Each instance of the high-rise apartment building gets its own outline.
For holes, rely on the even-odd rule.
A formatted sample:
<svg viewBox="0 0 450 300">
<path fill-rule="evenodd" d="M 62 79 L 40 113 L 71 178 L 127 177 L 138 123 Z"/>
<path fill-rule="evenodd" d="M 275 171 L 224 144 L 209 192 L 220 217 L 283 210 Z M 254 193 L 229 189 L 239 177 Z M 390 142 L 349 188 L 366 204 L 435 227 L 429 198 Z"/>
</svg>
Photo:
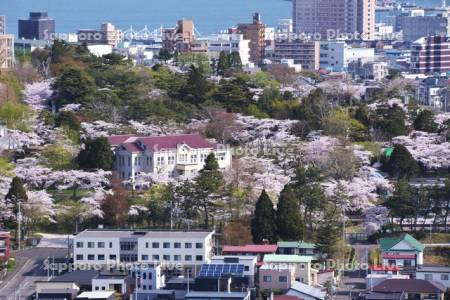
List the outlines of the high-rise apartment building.
<svg viewBox="0 0 450 300">
<path fill-rule="evenodd" d="M 318 70 L 320 65 L 320 41 L 298 39 L 294 40 L 288 39 L 281 39 L 279 40 L 275 40 L 275 48 L 273 58 L 273 62 L 279 63 L 283 60 L 290 59 L 288 60 L 293 60 L 295 65 L 301 65 L 303 69 L 314 70 Z"/>
<path fill-rule="evenodd" d="M 19 39 L 42 40 L 47 40 L 51 39 L 55 32 L 55 20 L 50 18 L 49 17 L 47 12 L 30 12 L 29 19 L 20 19 L 18 22 L 18 29 Z"/>
<path fill-rule="evenodd" d="M 433 74 L 434 73 L 443 73 L 450 72 L 450 41 L 448 37 L 434 36 L 432 37 L 425 37 L 418 40 L 412 44 L 411 53 L 411 71 L 415 73 Z"/>
<path fill-rule="evenodd" d="M 9 69 L 13 68 L 14 62 L 14 35 L 1 34 L 0 37 L 0 70 Z"/>
<path fill-rule="evenodd" d="M 163 48 L 171 52 L 173 51 L 182 52 L 190 52 L 194 44 L 195 35 L 194 30 L 194 24 L 192 20 L 186 20 L 178 20 L 176 28 L 167 28 L 163 30 Z"/>
<path fill-rule="evenodd" d="M 422 37 L 435 36 L 447 36 L 450 31 L 450 25 L 449 20 L 447 14 L 441 14 L 434 16 L 400 16 L 397 18 L 400 25 L 402 29 L 404 41 L 413 42 Z"/>
<path fill-rule="evenodd" d="M 105 23 L 101 25 L 100 30 L 94 29 L 83 29 L 78 31 L 78 40 L 80 43 L 93 44 L 104 44 L 109 45 L 115 47 L 117 46 L 121 39 L 122 34 L 120 30 L 116 28 L 113 24 L 109 23 Z"/>
<path fill-rule="evenodd" d="M 339 38 L 340 35 L 351 36 L 355 39 L 372 40 L 375 32 L 375 16 L 376 0 L 293 0 L 293 20 L 295 33 L 303 33 L 322 40 Z"/>
<path fill-rule="evenodd" d="M 265 54 L 265 25 L 261 21 L 260 14 L 256 12 L 253 16 L 253 22 L 249 24 L 238 24 L 237 29 L 238 33 L 242 34 L 246 40 L 250 40 L 250 61 L 256 64 L 260 64 L 264 58 Z"/>
</svg>

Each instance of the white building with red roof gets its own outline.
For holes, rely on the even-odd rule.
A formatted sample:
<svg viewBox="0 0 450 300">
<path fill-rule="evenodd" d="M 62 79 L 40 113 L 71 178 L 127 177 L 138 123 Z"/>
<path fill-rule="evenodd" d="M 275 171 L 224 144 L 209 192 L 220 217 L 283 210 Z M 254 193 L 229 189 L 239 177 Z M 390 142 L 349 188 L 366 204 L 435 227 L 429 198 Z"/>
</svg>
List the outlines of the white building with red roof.
<svg viewBox="0 0 450 300">
<path fill-rule="evenodd" d="M 185 134 L 181 135 L 140 137 L 129 135 L 111 136 L 107 139 L 113 148 L 114 146 L 114 169 L 120 176 L 123 180 L 135 180 L 139 173 L 162 174 L 171 177 L 194 174 L 202 169 L 206 158 L 210 153 L 214 153 L 218 162 L 220 169 L 224 170 L 230 168 L 232 157 L 230 149 L 222 145 L 209 142 L 199 134 Z"/>
</svg>

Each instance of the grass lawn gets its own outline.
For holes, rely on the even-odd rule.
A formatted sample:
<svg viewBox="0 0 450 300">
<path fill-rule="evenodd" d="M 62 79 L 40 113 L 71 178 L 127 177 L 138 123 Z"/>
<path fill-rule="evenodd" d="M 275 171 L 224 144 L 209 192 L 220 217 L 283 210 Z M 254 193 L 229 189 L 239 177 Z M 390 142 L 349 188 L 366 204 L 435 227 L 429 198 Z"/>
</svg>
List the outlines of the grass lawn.
<svg viewBox="0 0 450 300">
<path fill-rule="evenodd" d="M 430 240 L 430 236 L 428 233 L 425 238 L 420 239 L 421 242 L 430 244 L 431 243 L 450 243 L 450 233 L 432 233 L 431 238 Z"/>
</svg>

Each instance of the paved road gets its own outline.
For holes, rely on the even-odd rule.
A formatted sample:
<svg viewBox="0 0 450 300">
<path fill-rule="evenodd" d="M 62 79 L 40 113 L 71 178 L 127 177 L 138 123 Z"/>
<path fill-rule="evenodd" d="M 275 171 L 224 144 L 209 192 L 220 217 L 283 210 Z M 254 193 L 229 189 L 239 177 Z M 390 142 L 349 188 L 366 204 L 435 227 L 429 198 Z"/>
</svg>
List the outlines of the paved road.
<svg viewBox="0 0 450 300">
<path fill-rule="evenodd" d="M 0 300 L 24 300 L 34 293 L 35 289 L 35 281 L 42 281 L 47 280 L 47 271 L 44 264 L 44 261 L 48 256 L 63 257 L 67 255 L 67 249 L 61 248 L 39 248 L 32 248 L 13 253 L 17 260 L 17 269 L 6 277 L 0 286 Z"/>
<path fill-rule="evenodd" d="M 359 293 L 365 290 L 365 279 L 367 272 L 364 268 L 368 266 L 368 262 L 370 250 L 377 246 L 376 245 L 360 244 L 356 244 L 352 246 L 355 250 L 357 256 L 357 260 L 359 264 L 362 268 L 358 268 L 354 270 L 346 270 L 344 273 L 344 277 L 340 280 L 339 286 L 336 290 L 335 295 L 335 299 L 340 300 L 346 300 L 351 299 L 358 296 Z"/>
</svg>

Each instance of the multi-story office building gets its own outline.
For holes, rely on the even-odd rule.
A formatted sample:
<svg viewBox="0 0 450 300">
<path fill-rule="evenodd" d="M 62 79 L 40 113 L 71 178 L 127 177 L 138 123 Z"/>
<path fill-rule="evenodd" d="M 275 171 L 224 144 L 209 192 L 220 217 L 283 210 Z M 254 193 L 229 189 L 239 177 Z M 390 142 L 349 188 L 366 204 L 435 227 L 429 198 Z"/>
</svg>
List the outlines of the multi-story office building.
<svg viewBox="0 0 450 300">
<path fill-rule="evenodd" d="M 421 38 L 412 44 L 411 51 L 411 62 L 410 67 L 412 72 L 417 73 L 433 74 L 434 73 L 445 73 L 450 71 L 450 42 L 448 37 L 433 36 L 435 37 L 427 37 Z"/>
<path fill-rule="evenodd" d="M 40 40 L 47 40 L 52 39 L 55 32 L 55 20 L 50 18 L 49 17 L 47 12 L 30 12 L 29 19 L 20 19 L 18 22 L 18 33 L 19 39 Z"/>
<path fill-rule="evenodd" d="M 295 32 L 307 34 L 323 40 L 328 39 L 336 39 L 340 35 L 352 35 L 354 39 L 370 40 L 374 38 L 375 28 L 375 14 L 376 0 L 293 0 L 293 20 Z"/>
<path fill-rule="evenodd" d="M 398 17 L 401 24 L 403 35 L 403 40 L 409 42 L 413 42 L 422 37 L 435 36 L 447 36 L 449 32 L 449 21 L 447 15 L 440 14 L 435 16 L 402 16 Z"/>
<path fill-rule="evenodd" d="M 162 41 L 163 45 L 163 48 L 171 52 L 175 51 L 178 52 L 190 52 L 195 40 L 194 24 L 192 20 L 182 20 L 178 20 L 176 28 L 167 28 L 163 30 L 163 37 Z"/>
<path fill-rule="evenodd" d="M 238 24 L 237 28 L 237 32 L 243 35 L 245 40 L 250 40 L 250 61 L 256 64 L 260 64 L 265 56 L 265 25 L 261 21 L 260 14 L 256 12 L 253 16 L 253 22 L 249 24 Z"/>
<path fill-rule="evenodd" d="M 250 62 L 250 41 L 245 39 L 242 34 L 218 34 L 207 38 L 208 44 L 208 51 L 210 54 L 218 56 L 220 52 L 232 53 L 235 52 L 239 53 L 240 58 L 243 65 L 248 65 Z"/>
<path fill-rule="evenodd" d="M 295 65 L 301 65 L 303 69 L 315 70 L 319 69 L 320 61 L 320 41 L 298 39 L 294 40 L 290 39 L 279 39 L 275 41 L 275 48 L 273 56 L 273 62 L 280 63 L 284 60 L 289 59 L 293 60 Z"/>
<path fill-rule="evenodd" d="M 14 65 L 14 35 L 10 35 L 4 34 L 0 36 L 0 70 L 11 69 Z"/>
<path fill-rule="evenodd" d="M 222 145 L 218 145 L 211 143 L 198 134 L 187 134 L 183 135 L 164 136 L 154 137 L 139 137 L 115 136 L 109 137 L 110 145 L 115 143 L 122 137 L 126 139 L 115 148 L 114 169 L 123 179 L 128 179 L 134 182 L 137 176 L 141 173 L 148 173 L 166 175 L 170 177 L 176 177 L 180 175 L 189 175 L 194 174 L 203 168 L 205 160 L 210 153 L 214 153 L 220 168 L 225 170 L 231 167 L 231 160 L 232 158 L 230 149 Z"/>
<path fill-rule="evenodd" d="M 340 72 L 348 70 L 348 64 L 361 58 L 374 60 L 375 52 L 373 48 L 355 47 L 350 46 L 346 42 L 342 41 L 321 41 L 320 44 L 320 67 L 332 71 Z"/>
<path fill-rule="evenodd" d="M 73 253 L 74 265 L 79 268 L 88 266 L 124 263 L 160 264 L 163 270 L 173 273 L 181 273 L 184 271 L 177 268 L 177 264 L 181 264 L 187 270 L 194 270 L 195 266 L 199 266 L 205 263 L 209 263 L 213 256 L 214 248 L 213 231 L 138 231 L 116 230 L 85 230 L 74 237 L 73 245 Z"/>
<path fill-rule="evenodd" d="M 113 47 L 117 46 L 121 39 L 122 35 L 121 31 L 114 26 L 113 24 L 109 23 L 105 23 L 101 25 L 100 30 L 92 29 L 82 29 L 78 31 L 78 40 L 80 43 L 93 44 L 100 44 L 109 45 Z"/>
</svg>

